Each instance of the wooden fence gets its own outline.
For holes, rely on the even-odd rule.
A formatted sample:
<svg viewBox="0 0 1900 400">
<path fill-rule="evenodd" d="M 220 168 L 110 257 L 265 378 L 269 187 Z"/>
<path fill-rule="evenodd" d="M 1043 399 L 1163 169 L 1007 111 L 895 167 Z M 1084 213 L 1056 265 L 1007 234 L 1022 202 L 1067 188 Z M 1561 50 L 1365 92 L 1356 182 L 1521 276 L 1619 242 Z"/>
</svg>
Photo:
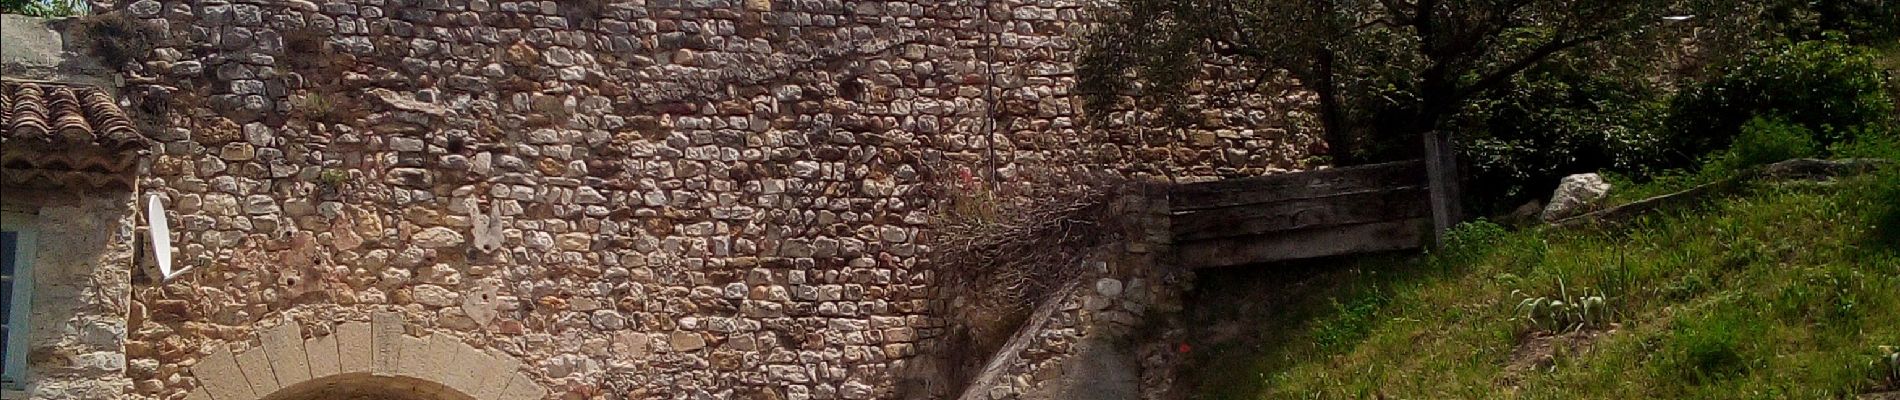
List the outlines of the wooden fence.
<svg viewBox="0 0 1900 400">
<path fill-rule="evenodd" d="M 1170 188 L 1171 226 L 1178 263 L 1193 268 L 1233 266 L 1371 252 L 1418 248 L 1433 241 L 1433 210 L 1425 161 L 1409 161 L 1179 185 Z"/>
</svg>

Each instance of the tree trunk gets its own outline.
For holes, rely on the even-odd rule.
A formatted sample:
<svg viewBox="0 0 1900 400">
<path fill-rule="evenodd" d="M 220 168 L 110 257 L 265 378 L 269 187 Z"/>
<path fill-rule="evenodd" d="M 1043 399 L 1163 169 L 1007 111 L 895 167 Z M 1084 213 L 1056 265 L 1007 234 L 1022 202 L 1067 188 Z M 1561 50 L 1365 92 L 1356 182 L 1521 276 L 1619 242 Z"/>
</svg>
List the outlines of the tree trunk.
<svg viewBox="0 0 1900 400">
<path fill-rule="evenodd" d="M 1355 153 L 1352 136 L 1345 126 L 1343 109 L 1338 98 L 1338 89 L 1334 81 L 1334 71 L 1335 55 L 1329 50 L 1321 49 L 1316 52 L 1316 76 L 1312 86 L 1319 98 L 1322 122 L 1329 153 L 1335 166 L 1345 166 L 1357 164 L 1359 160 Z"/>
</svg>

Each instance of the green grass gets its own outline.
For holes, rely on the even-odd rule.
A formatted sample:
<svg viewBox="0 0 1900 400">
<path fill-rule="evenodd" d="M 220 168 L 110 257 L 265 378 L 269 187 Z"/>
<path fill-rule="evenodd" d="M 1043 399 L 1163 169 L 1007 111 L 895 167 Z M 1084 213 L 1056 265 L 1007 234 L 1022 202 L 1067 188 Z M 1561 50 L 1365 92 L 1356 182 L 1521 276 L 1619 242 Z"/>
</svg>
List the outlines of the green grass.
<svg viewBox="0 0 1900 400">
<path fill-rule="evenodd" d="M 1201 312 L 1189 324 L 1208 326 L 1243 321 L 1239 340 L 1204 339 L 1195 345 L 1195 368 L 1185 377 L 1197 398 L 1847 398 L 1872 390 L 1892 390 L 1878 347 L 1900 344 L 1900 170 L 1891 168 L 1877 174 L 1849 178 L 1830 184 L 1760 184 L 1739 196 L 1688 209 L 1667 210 L 1614 230 L 1505 232 L 1487 224 L 1468 224 L 1451 247 L 1430 256 L 1381 256 L 1312 269 L 1326 270 L 1280 289 L 1284 301 L 1256 309 Z M 1506 371 L 1515 350 L 1543 327 L 1520 318 L 1519 304 L 1529 297 L 1556 297 L 1601 293 L 1608 314 L 1604 323 L 1583 329 L 1609 332 L 1573 351 L 1562 349 L 1548 366 L 1522 372 Z M 1268 289 L 1203 277 L 1203 290 L 1250 293 Z M 1649 185 L 1688 185 L 1692 178 Z M 1629 191 L 1665 192 L 1666 188 L 1638 187 Z"/>
</svg>

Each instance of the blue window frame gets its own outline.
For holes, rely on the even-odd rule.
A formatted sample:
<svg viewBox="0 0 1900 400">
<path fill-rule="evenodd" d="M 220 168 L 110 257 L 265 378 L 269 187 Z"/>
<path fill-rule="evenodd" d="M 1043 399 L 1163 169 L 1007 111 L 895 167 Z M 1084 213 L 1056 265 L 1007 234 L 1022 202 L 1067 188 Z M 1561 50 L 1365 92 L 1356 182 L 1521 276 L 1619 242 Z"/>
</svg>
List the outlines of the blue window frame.
<svg viewBox="0 0 1900 400">
<path fill-rule="evenodd" d="M 24 386 L 30 303 L 32 295 L 32 264 L 35 259 L 36 232 L 33 227 L 31 214 L 6 211 L 0 213 L 0 316 L 5 319 L 0 321 L 0 384 L 6 389 L 18 389 Z"/>
</svg>

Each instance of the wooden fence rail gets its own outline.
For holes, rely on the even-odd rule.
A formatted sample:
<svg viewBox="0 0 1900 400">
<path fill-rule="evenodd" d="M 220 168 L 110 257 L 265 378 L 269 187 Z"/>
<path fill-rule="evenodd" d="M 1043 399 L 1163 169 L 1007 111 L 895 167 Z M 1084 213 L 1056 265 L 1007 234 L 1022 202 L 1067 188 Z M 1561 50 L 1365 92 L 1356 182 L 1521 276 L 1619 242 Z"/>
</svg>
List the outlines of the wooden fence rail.
<svg viewBox="0 0 1900 400">
<path fill-rule="evenodd" d="M 1408 161 L 1199 183 L 1176 185 L 1169 190 L 1170 222 L 1178 262 L 1193 268 L 1232 266 L 1421 247 L 1432 240 L 1432 212 L 1425 161 Z"/>
</svg>

